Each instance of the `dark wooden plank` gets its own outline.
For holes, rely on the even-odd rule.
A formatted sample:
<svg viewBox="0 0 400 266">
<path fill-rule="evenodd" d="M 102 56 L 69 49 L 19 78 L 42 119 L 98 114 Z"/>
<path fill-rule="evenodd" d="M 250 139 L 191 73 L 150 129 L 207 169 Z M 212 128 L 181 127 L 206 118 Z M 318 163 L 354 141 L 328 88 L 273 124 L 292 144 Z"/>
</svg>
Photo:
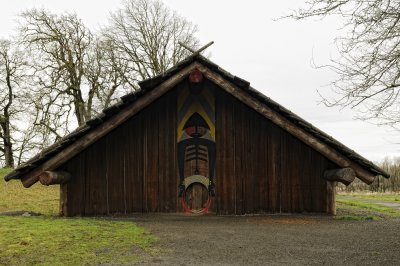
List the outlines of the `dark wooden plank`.
<svg viewBox="0 0 400 266">
<path fill-rule="evenodd" d="M 121 126 L 123 131 L 124 139 L 123 138 L 124 144 L 121 148 L 124 155 L 124 176 L 125 192 L 124 203 L 126 206 L 126 213 L 130 213 L 135 212 L 134 206 L 139 199 L 133 199 L 139 194 L 135 190 L 137 184 L 134 183 L 135 175 L 135 165 L 134 154 L 138 152 L 135 150 L 134 141 L 133 136 L 132 138 L 133 131 L 135 127 L 135 122 L 137 121 L 136 117 L 130 119 Z"/>
<path fill-rule="evenodd" d="M 234 128 L 233 119 L 233 107 L 232 98 L 226 97 L 226 93 L 222 93 L 221 91 L 216 91 L 216 98 L 217 103 L 216 110 L 216 121 L 217 125 L 216 129 L 217 161 L 217 184 L 216 195 L 218 203 L 218 213 L 223 214 L 230 214 L 234 213 L 235 206 L 234 197 L 234 185 L 235 183 L 233 179 L 234 169 L 234 137 L 233 132 Z"/>
<path fill-rule="evenodd" d="M 65 212 L 65 216 L 70 216 L 83 215 L 85 208 L 85 202 L 86 198 L 85 193 L 87 184 L 86 183 L 86 177 L 84 172 L 85 158 L 84 154 L 80 154 L 73 158 L 65 165 L 60 168 L 65 170 L 71 173 L 72 178 L 68 184 L 64 185 L 68 191 L 67 196 L 67 203 Z"/>
<path fill-rule="evenodd" d="M 226 121 L 225 123 L 226 108 L 223 94 L 219 91 L 216 91 L 216 152 L 216 193 L 217 213 L 222 215 L 223 211 L 224 199 L 222 194 L 224 193 L 223 188 L 223 183 L 225 175 L 225 169 L 224 164 L 226 163 L 224 154 L 225 140 L 225 134 L 224 130 L 226 130 Z"/>
<path fill-rule="evenodd" d="M 269 211 L 275 213 L 280 211 L 280 166 L 281 158 L 280 160 L 281 151 L 279 139 L 279 133 L 277 128 L 271 124 L 269 124 L 268 131 L 268 138 L 267 136 L 268 142 L 268 152 L 269 154 L 267 163 L 268 171 L 267 170 L 268 176 L 268 191 Z"/>
<path fill-rule="evenodd" d="M 244 153 L 246 148 L 245 146 L 246 142 L 244 141 L 245 133 L 244 129 L 246 125 L 245 124 L 247 120 L 240 105 L 236 104 L 234 106 L 235 128 L 233 132 L 234 136 L 235 146 L 234 144 L 235 163 L 234 168 L 235 184 L 235 214 L 241 215 L 245 213 L 245 203 L 244 184 L 246 175 L 245 168 L 245 164 L 242 156 Z"/>
<path fill-rule="evenodd" d="M 311 188 L 312 186 L 314 175 L 313 176 L 314 171 L 313 171 L 312 154 L 312 150 L 310 149 L 306 149 L 308 150 L 304 153 L 303 158 L 304 162 L 311 162 L 309 163 L 304 163 L 303 172 L 302 186 L 303 196 L 303 201 L 304 211 L 307 212 L 311 212 L 313 211 L 312 206 L 312 201 L 313 197 Z"/>
<path fill-rule="evenodd" d="M 178 180 L 176 164 L 177 157 L 176 152 L 176 126 L 177 128 L 176 119 L 176 93 L 171 92 L 163 99 L 159 103 L 160 107 L 159 118 L 158 144 L 159 148 L 158 157 L 159 168 L 158 194 L 159 199 L 158 202 L 158 211 L 163 212 L 177 212 L 177 194 Z"/>
<path fill-rule="evenodd" d="M 85 163 L 83 166 L 86 179 L 85 182 L 86 187 L 85 192 L 85 215 L 90 215 L 109 214 L 109 197 L 108 189 L 109 175 L 107 167 L 107 162 L 109 154 L 107 152 L 106 138 L 99 141 L 95 143 L 97 144 L 88 148 L 84 154 L 85 156 Z"/>
<path fill-rule="evenodd" d="M 106 138 L 107 161 L 106 162 L 107 166 L 108 188 L 108 193 L 109 213 L 126 213 L 126 204 L 125 200 L 126 188 L 125 171 L 124 164 L 125 166 L 124 157 L 124 148 L 123 148 L 126 144 L 124 136 L 124 129 L 126 129 L 122 126 L 112 132 L 112 134 L 107 135 Z"/>
<path fill-rule="evenodd" d="M 167 195 L 169 187 L 167 187 L 167 166 L 170 159 L 167 150 L 167 139 L 169 138 L 168 129 L 170 125 L 167 123 L 170 122 L 166 120 L 166 112 L 167 112 L 165 104 L 168 97 L 164 97 L 158 101 L 158 116 L 159 114 L 158 124 L 159 130 L 157 130 L 158 154 L 157 153 L 158 167 L 158 172 L 157 195 L 158 198 L 157 203 L 158 204 L 157 209 L 158 212 L 166 212 L 168 199 L 166 195 Z"/>
<path fill-rule="evenodd" d="M 254 128 L 254 118 L 249 115 L 249 110 L 244 109 L 245 115 L 244 133 L 243 140 L 245 144 L 244 149 L 244 153 L 241 158 L 246 158 L 245 164 L 246 176 L 245 174 L 246 182 L 246 204 L 245 213 L 253 213 L 258 212 L 257 208 L 258 202 L 258 195 L 256 195 L 258 188 L 258 181 L 255 175 L 255 173 L 259 170 L 255 168 L 256 161 L 254 163 L 256 144 L 257 141 L 254 134 L 258 128 Z"/>
<path fill-rule="evenodd" d="M 146 189 L 146 212 L 156 212 L 158 205 L 158 183 L 159 179 L 158 174 L 158 151 L 159 147 L 158 142 L 158 129 L 159 114 L 158 101 L 153 108 L 145 111 L 144 123 L 145 127 L 145 163 L 144 174 Z"/>
<path fill-rule="evenodd" d="M 166 116 L 165 121 L 167 121 L 168 135 L 166 138 L 166 155 L 168 158 L 165 171 L 166 175 L 166 183 L 165 181 L 166 191 L 165 195 L 166 199 L 165 210 L 169 212 L 177 212 L 179 203 L 178 198 L 178 183 L 179 181 L 177 165 L 177 121 L 177 91 L 171 91 L 168 96 L 168 100 L 165 102 L 166 106 Z"/>
<path fill-rule="evenodd" d="M 130 179 L 130 191 L 127 193 L 131 195 L 130 201 L 132 205 L 132 212 L 144 212 L 146 209 L 146 201 L 145 178 L 144 172 L 145 160 L 145 138 L 144 133 L 145 131 L 143 127 L 144 123 L 143 121 L 144 117 L 142 115 L 133 119 L 130 129 L 131 134 L 130 138 L 132 142 L 132 148 L 129 153 L 129 160 L 127 169 L 128 169 Z"/>
<path fill-rule="evenodd" d="M 268 176 L 270 164 L 269 166 L 268 162 L 270 159 L 269 149 L 270 151 L 269 142 L 269 123 L 264 119 L 257 118 L 260 122 L 260 127 L 258 131 L 260 140 L 259 143 L 259 159 L 258 157 L 259 164 L 258 166 L 260 170 L 259 171 L 260 186 L 259 189 L 260 194 L 259 201 L 259 211 L 264 212 L 270 212 L 269 191 L 269 185 L 270 185 L 268 180 L 269 176 Z"/>
</svg>

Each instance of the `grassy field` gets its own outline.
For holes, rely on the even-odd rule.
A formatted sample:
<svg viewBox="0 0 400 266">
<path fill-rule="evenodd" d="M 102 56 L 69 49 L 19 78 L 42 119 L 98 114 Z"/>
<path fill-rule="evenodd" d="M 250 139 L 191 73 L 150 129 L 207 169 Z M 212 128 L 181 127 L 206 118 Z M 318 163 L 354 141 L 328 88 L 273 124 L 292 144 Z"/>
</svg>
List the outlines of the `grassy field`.
<svg viewBox="0 0 400 266">
<path fill-rule="evenodd" d="M 46 215 L 57 215 L 59 210 L 59 186 L 44 186 L 38 183 L 34 184 L 30 189 L 25 189 L 20 181 L 14 180 L 6 183 L 3 178 L 10 170 L 0 168 L 0 212 L 29 211 L 39 213 Z"/>
<path fill-rule="evenodd" d="M 19 181 L 11 181 L 7 183 L 2 178 L 9 170 L 0 169 L 0 213 L 22 212 L 26 211 L 43 214 L 39 216 L 10 216 L 0 215 L 0 265 L 80 265 L 115 264 L 131 263 L 146 260 L 159 252 L 154 246 L 157 239 L 130 221 L 118 221 L 110 219 L 90 218 L 62 218 L 57 216 L 58 208 L 59 186 L 46 187 L 38 184 L 29 189 L 24 189 Z"/>
<path fill-rule="evenodd" d="M 338 213 L 336 219 L 363 220 L 370 220 L 386 218 L 396 218 L 400 217 L 400 207 L 395 207 L 385 206 L 385 204 L 400 204 L 400 194 L 396 193 L 370 193 L 366 192 L 364 193 L 358 192 L 360 193 L 340 193 L 337 195 L 336 202 Z"/>
<path fill-rule="evenodd" d="M 351 193 L 340 193 L 340 195 L 345 196 L 352 197 L 358 199 L 364 199 L 382 201 L 388 202 L 399 203 L 400 205 L 400 193 L 378 193 L 362 192 L 364 193 L 358 192 L 355 192 Z"/>
</svg>

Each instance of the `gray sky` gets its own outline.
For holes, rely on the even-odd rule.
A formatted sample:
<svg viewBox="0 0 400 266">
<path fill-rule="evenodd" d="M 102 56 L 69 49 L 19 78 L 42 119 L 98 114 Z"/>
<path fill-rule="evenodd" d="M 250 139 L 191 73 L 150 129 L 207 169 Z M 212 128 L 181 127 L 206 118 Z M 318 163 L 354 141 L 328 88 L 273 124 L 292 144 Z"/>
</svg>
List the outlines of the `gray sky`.
<svg viewBox="0 0 400 266">
<path fill-rule="evenodd" d="M 166 5 L 199 26 L 199 37 L 202 43 L 215 42 L 208 50 L 211 54 L 211 60 L 230 72 L 251 82 L 253 87 L 265 94 L 362 155 L 377 162 L 387 156 L 400 156 L 400 140 L 399 133 L 388 127 L 381 127 L 353 119 L 356 113 L 351 110 L 342 110 L 326 107 L 318 103 L 320 99 L 316 89 L 329 96 L 330 91 L 326 85 L 336 77 L 329 69 L 319 70 L 312 68 L 311 59 L 321 66 L 337 54 L 333 41 L 341 24 L 338 19 L 330 18 L 323 20 L 314 19 L 300 22 L 289 20 L 272 20 L 286 14 L 300 5 L 303 1 L 294 0 L 276 1 L 263 1 L 205 0 L 199 1 L 177 0 L 163 0 Z M 16 15 L 20 12 L 31 7 L 45 8 L 54 12 L 74 11 L 93 29 L 107 22 L 108 14 L 120 6 L 120 0 L 94 1 L 72 0 L 67 1 L 49 0 L 15 0 L 2 3 L 2 14 L 0 18 L 0 37 L 8 37 L 14 31 Z"/>
</svg>

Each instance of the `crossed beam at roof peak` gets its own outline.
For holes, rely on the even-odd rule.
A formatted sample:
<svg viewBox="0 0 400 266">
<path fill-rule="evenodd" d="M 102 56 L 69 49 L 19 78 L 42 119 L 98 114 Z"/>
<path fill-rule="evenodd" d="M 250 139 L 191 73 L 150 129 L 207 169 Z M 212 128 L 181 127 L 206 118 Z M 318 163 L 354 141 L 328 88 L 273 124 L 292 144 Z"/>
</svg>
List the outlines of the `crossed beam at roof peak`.
<svg viewBox="0 0 400 266">
<path fill-rule="evenodd" d="M 202 47 L 197 50 L 195 50 L 191 48 L 179 41 L 178 43 L 183 47 L 189 51 L 192 52 L 192 55 L 197 55 L 199 54 L 210 46 L 215 42 L 213 41 L 212 41 Z"/>
</svg>

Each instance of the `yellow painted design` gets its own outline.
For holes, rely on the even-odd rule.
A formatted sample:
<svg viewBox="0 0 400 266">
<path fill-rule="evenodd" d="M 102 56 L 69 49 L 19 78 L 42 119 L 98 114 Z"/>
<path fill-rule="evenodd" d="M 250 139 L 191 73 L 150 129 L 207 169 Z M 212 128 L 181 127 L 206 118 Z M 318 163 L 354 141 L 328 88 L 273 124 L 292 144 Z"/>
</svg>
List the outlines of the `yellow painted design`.
<svg viewBox="0 0 400 266">
<path fill-rule="evenodd" d="M 189 118 L 196 112 L 200 114 L 206 122 L 210 128 L 210 134 L 213 140 L 215 140 L 215 127 L 211 120 L 204 109 L 198 102 L 194 102 L 189 108 L 189 109 L 178 126 L 177 131 L 177 140 L 179 141 L 183 134 L 183 128 Z"/>
<path fill-rule="evenodd" d="M 212 121 L 212 120 L 208 115 L 206 111 L 199 101 L 197 101 L 190 96 L 190 89 L 185 87 L 180 93 L 178 99 L 178 114 L 181 110 L 187 101 L 191 101 L 191 104 L 188 109 L 184 116 L 180 122 L 177 129 L 177 137 L 179 142 L 183 134 L 183 128 L 190 117 L 196 112 L 200 114 L 208 125 L 210 129 L 210 135 L 215 142 L 215 126 Z M 215 98 L 213 94 L 209 88 L 204 88 L 201 93 L 203 98 L 207 101 L 213 112 L 215 113 Z"/>
</svg>

